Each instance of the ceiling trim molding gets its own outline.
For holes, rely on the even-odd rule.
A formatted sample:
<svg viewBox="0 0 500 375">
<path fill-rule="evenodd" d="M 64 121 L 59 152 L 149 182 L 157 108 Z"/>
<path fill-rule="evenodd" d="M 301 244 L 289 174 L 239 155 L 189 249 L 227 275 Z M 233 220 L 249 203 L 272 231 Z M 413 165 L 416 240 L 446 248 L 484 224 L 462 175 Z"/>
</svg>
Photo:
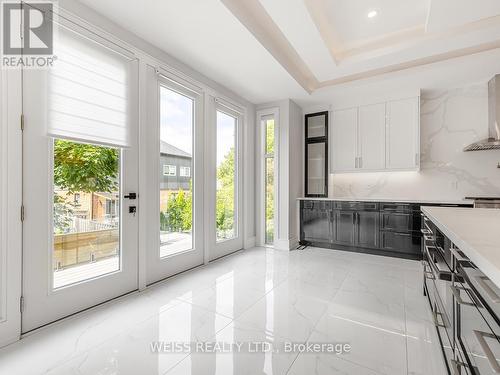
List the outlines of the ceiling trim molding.
<svg viewBox="0 0 500 375">
<path fill-rule="evenodd" d="M 320 85 L 317 79 L 309 68 L 259 1 L 260 0 L 220 0 L 226 7 L 254 36 L 274 57 L 282 66 L 308 93 L 311 93 Z"/>
<path fill-rule="evenodd" d="M 456 34 L 462 34 L 494 26 L 500 25 L 500 16 L 494 16 L 471 22 L 438 32 L 429 33 L 426 31 L 429 20 L 429 12 L 425 24 L 383 35 L 372 39 L 356 41 L 351 43 L 342 42 L 335 28 L 327 18 L 327 0 L 304 0 L 307 9 L 326 46 L 335 62 L 339 66 L 343 60 L 352 58 L 356 56 L 391 47 L 398 45 L 403 48 L 406 44 L 410 45 L 415 43 L 441 39 Z"/>
<path fill-rule="evenodd" d="M 327 17 L 325 0 L 304 0 L 304 3 L 315 25 L 333 60 L 337 65 L 343 58 L 342 51 L 345 49 L 340 39 L 336 34 L 334 29 L 330 24 Z"/>
<path fill-rule="evenodd" d="M 495 41 L 457 50 L 451 51 L 444 53 L 408 61 L 358 73 L 325 81 L 320 82 L 318 88 L 321 88 L 338 85 L 358 80 L 370 78 L 380 75 L 391 73 L 444 61 L 469 55 L 477 54 L 495 49 L 500 49 L 500 40 Z"/>
</svg>

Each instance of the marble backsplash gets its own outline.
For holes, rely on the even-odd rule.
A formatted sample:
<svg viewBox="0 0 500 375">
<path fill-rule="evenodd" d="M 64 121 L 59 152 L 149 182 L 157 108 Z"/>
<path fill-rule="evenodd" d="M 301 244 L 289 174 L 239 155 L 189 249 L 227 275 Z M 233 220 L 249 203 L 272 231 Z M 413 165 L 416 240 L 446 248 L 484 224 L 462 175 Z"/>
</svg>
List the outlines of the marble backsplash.
<svg viewBox="0 0 500 375">
<path fill-rule="evenodd" d="M 329 197 L 334 198 L 384 198 L 399 199 L 460 200 L 467 196 L 500 196 L 500 169 L 496 167 L 500 160 L 500 150 L 462 152 L 463 147 L 473 142 L 487 137 L 487 83 L 463 88 L 444 91 L 421 92 L 421 170 L 417 172 L 394 172 L 337 174 L 329 176 Z"/>
</svg>

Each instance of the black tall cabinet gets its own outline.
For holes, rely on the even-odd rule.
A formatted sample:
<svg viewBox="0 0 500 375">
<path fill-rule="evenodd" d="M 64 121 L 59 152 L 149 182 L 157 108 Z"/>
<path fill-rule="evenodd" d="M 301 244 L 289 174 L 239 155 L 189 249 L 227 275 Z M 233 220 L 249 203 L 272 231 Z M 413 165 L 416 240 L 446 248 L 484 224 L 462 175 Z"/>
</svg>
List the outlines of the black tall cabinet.
<svg viewBox="0 0 500 375">
<path fill-rule="evenodd" d="M 305 197 L 328 197 L 328 111 L 305 115 Z"/>
</svg>

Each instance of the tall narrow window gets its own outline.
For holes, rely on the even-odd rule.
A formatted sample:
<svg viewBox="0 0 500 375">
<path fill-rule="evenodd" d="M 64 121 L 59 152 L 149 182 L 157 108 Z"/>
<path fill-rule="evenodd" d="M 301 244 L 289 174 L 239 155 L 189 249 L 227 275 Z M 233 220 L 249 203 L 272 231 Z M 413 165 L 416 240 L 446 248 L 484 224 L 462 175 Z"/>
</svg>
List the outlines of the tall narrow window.
<svg viewBox="0 0 500 375">
<path fill-rule="evenodd" d="M 274 156 L 275 150 L 275 123 L 274 118 L 268 118 L 263 120 L 264 130 L 264 144 L 265 148 L 264 161 L 264 185 L 265 193 L 264 191 L 265 229 L 265 244 L 273 244 L 274 240 L 275 221 L 274 220 L 275 214 L 274 210 L 275 194 L 275 185 L 274 181 L 275 169 L 275 160 Z"/>
<path fill-rule="evenodd" d="M 217 154 L 216 159 L 217 171 L 216 194 L 216 241 L 222 241 L 232 239 L 238 236 L 237 229 L 236 211 L 237 203 L 237 182 L 236 175 L 238 166 L 237 165 L 236 151 L 237 144 L 236 140 L 237 122 L 237 118 L 217 110 Z"/>
<path fill-rule="evenodd" d="M 194 100 L 162 85 L 160 91 L 160 187 L 160 256 L 164 257 L 188 250 L 193 249 L 193 184 L 191 171 L 193 167 L 193 148 Z"/>
</svg>

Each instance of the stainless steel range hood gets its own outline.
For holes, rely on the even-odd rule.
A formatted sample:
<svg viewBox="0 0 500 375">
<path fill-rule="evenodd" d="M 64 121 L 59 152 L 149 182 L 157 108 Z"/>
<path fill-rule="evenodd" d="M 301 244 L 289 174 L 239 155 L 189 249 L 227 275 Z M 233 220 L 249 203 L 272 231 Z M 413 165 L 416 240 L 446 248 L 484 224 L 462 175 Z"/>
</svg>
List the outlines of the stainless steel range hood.
<svg viewBox="0 0 500 375">
<path fill-rule="evenodd" d="M 500 122 L 500 74 L 496 74 L 488 83 L 488 116 L 489 138 L 472 144 L 464 148 L 464 151 L 474 151 L 485 150 L 500 149 L 500 130 L 499 126 Z"/>
</svg>

